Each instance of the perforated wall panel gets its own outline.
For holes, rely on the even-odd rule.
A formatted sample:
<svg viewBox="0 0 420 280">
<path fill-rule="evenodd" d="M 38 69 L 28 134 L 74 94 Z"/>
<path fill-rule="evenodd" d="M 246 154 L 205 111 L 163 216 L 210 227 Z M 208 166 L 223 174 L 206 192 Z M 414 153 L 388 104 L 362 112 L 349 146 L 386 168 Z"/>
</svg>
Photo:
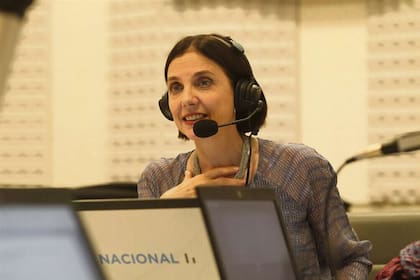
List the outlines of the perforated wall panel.
<svg viewBox="0 0 420 280">
<path fill-rule="evenodd" d="M 415 1 L 368 1 L 368 64 L 369 112 L 368 119 L 370 143 L 382 142 L 389 139 L 398 134 L 411 131 L 418 131 L 420 127 L 420 0 Z M 414 153 L 396 157 L 380 158 L 372 161 L 369 166 L 369 179 L 371 198 L 372 202 L 397 204 L 406 203 L 411 204 L 420 202 L 420 153 Z"/>
<path fill-rule="evenodd" d="M 28 11 L 17 48 L 6 88 L 4 104 L 0 112 L 0 185 L 47 185 L 50 181 L 50 106 L 49 83 L 49 34 L 48 30 L 49 2 L 44 0 L 35 2 Z"/>
<path fill-rule="evenodd" d="M 164 62 L 171 47 L 182 37 L 186 35 L 202 33 L 218 33 L 229 35 L 245 47 L 245 52 L 251 63 L 257 80 L 261 85 L 268 100 L 269 114 L 266 127 L 261 130 L 261 135 L 277 141 L 296 141 L 300 134 L 298 120 L 299 109 L 297 105 L 296 78 L 297 45 L 295 1 L 176 1 L 158 0 L 154 1 L 140 0 L 132 1 L 121 0 L 109 2 L 109 35 L 110 55 L 109 93 L 110 105 L 109 111 L 111 135 L 110 144 L 110 179 L 120 181 L 137 181 L 145 165 L 152 160 L 164 156 L 168 157 L 193 148 L 192 143 L 177 139 L 177 131 L 174 124 L 163 118 L 156 103 L 166 90 L 163 74 Z"/>
</svg>

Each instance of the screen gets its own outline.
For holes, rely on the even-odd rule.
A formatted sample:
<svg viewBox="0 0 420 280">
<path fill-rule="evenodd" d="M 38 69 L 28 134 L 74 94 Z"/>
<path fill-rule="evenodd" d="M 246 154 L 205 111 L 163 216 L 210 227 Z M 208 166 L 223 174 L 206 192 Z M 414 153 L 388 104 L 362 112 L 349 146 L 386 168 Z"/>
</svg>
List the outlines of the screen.
<svg viewBox="0 0 420 280">
<path fill-rule="evenodd" d="M 87 231 L 92 238 L 96 253 L 97 260 L 105 273 L 110 280 L 148 280 L 165 280 L 169 279 L 176 280 L 215 280 L 219 279 L 217 267 L 202 215 L 199 207 L 171 207 L 173 208 L 114 209 L 78 210 Z M 85 203 L 84 208 L 95 208 L 95 203 L 89 204 Z M 158 201 L 162 204 L 172 201 Z M 124 202 L 120 202 L 119 206 L 124 207 Z M 147 202 L 137 201 L 138 204 Z"/>
<path fill-rule="evenodd" d="M 244 201 L 204 199 L 204 205 L 207 217 L 208 228 L 210 229 L 214 249 L 220 266 L 221 272 L 224 276 L 223 279 L 232 280 L 263 279 L 267 280 L 290 279 L 296 279 L 288 249 L 283 233 L 277 211 L 275 205 L 272 201 Z"/>
<path fill-rule="evenodd" d="M 33 279 L 38 280 L 90 280 L 103 279 L 97 269 L 94 257 L 88 247 L 73 209 L 69 206 L 52 204 L 44 205 L 26 205 L 4 204 L 0 208 L 0 279 L 17 280 Z"/>
</svg>

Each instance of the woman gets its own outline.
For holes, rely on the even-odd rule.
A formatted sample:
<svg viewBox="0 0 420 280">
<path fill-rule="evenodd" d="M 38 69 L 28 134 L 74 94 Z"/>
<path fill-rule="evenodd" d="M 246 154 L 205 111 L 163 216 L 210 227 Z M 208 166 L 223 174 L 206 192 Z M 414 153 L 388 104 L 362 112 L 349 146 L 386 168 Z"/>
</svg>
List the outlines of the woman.
<svg viewBox="0 0 420 280">
<path fill-rule="evenodd" d="M 370 242 L 358 240 L 349 223 L 335 184 L 335 173 L 329 162 L 312 149 L 300 144 L 279 144 L 246 134 L 256 135 L 266 118 L 267 106 L 263 92 L 254 78 L 251 67 L 241 46 L 230 38 L 215 34 L 204 34 L 182 38 L 169 53 L 165 67 L 165 78 L 168 90 L 159 102 L 161 110 L 165 117 L 174 121 L 179 131 L 179 138 L 194 140 L 195 150 L 187 153 L 180 154 L 175 158 L 163 159 L 150 163 L 144 171 L 138 183 L 139 198 L 182 198 L 195 196 L 195 187 L 199 185 L 224 185 L 253 188 L 273 188 L 278 196 L 295 255 L 299 261 L 298 268 L 305 279 L 329 279 L 331 274 L 336 274 L 337 279 L 366 279 L 371 265 L 366 255 L 370 249 Z M 199 128 L 197 124 L 206 120 L 214 120 L 218 125 L 227 124 L 240 119 L 246 120 L 233 125 L 228 125 L 212 131 L 214 127 L 209 125 Z M 328 206 L 328 224 L 325 223 L 324 206 L 327 195 L 332 190 Z M 330 239 L 327 243 L 327 231 Z"/>
</svg>

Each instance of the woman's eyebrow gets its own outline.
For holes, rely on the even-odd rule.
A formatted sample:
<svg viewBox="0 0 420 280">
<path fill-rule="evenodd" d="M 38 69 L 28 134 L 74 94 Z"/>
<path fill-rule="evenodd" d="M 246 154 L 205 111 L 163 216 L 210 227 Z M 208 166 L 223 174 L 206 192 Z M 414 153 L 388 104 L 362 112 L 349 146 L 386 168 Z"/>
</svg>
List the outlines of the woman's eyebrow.
<svg viewBox="0 0 420 280">
<path fill-rule="evenodd" d="M 198 76 L 207 75 L 215 75 L 212 71 L 206 70 L 201 70 L 203 71 L 199 71 L 193 74 L 193 76 L 194 78 Z M 179 77 L 175 76 L 170 76 L 167 78 L 167 82 L 179 80 Z"/>
<path fill-rule="evenodd" d="M 171 76 L 167 78 L 168 83 L 170 81 L 174 81 L 179 80 L 179 78 L 175 76 Z"/>
<path fill-rule="evenodd" d="M 197 72 L 193 75 L 193 77 L 205 75 L 205 74 L 210 75 L 214 75 L 214 73 L 208 70 L 205 70 Z"/>
</svg>

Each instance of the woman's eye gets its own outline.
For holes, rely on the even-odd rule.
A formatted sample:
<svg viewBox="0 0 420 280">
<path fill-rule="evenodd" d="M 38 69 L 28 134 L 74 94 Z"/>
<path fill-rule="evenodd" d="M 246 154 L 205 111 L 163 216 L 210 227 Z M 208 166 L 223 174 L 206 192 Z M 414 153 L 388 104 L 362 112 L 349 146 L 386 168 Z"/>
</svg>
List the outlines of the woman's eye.
<svg viewBox="0 0 420 280">
<path fill-rule="evenodd" d="M 181 84 L 177 83 L 172 83 L 174 84 L 170 84 L 169 88 L 169 92 L 172 93 L 177 93 L 181 91 L 182 91 L 183 88 Z"/>
<path fill-rule="evenodd" d="M 197 83 L 200 88 L 207 88 L 211 86 L 212 84 L 212 80 L 208 78 L 202 78 L 198 80 Z"/>
</svg>

